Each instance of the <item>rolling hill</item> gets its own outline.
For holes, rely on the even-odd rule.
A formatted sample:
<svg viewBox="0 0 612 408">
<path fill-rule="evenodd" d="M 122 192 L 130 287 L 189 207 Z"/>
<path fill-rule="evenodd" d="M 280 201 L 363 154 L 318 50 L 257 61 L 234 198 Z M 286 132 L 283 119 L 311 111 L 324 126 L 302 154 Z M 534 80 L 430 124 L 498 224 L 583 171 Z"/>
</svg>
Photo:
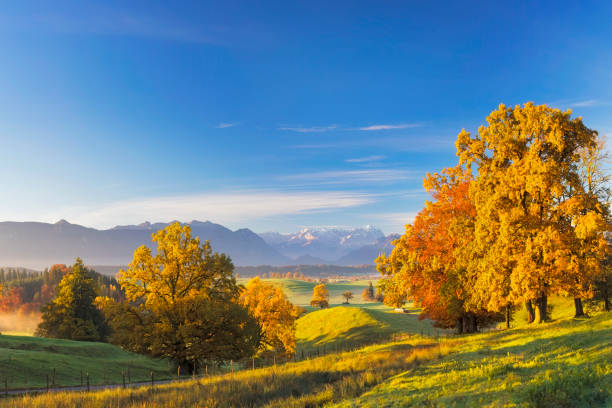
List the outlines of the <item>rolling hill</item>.
<svg viewBox="0 0 612 408">
<path fill-rule="evenodd" d="M 46 386 L 47 376 L 51 382 L 55 370 L 55 384 L 59 386 L 81 385 L 81 375 L 89 374 L 91 384 L 116 384 L 122 382 L 122 371 L 130 370 L 130 377 L 133 382 L 150 380 L 150 372 L 154 372 L 156 379 L 170 378 L 169 366 L 166 360 L 154 359 L 137 354 L 124 351 L 118 347 L 106 343 L 86 342 L 25 336 L 16 336 L 0 335 L 0 378 L 7 380 L 7 385 L 9 389 L 32 388 L 42 388 Z"/>
<path fill-rule="evenodd" d="M 263 406 L 268 407 L 422 407 L 608 407 L 612 406 L 612 313 L 593 312 L 590 319 L 571 319 L 571 299 L 553 299 L 553 322 L 525 325 L 519 313 L 510 330 L 494 330 L 469 335 L 432 338 L 413 333 L 390 342 L 368 346 L 345 352 L 337 352 L 281 365 L 206 377 L 192 381 L 161 385 L 153 389 L 146 387 L 88 392 L 68 392 L 5 399 L 0 405 L 13 408 L 49 408 L 75 406 L 94 408 L 111 406 L 132 407 L 219 407 Z M 321 323 L 326 335 L 334 336 L 333 332 L 343 319 L 353 316 L 356 323 L 346 328 L 381 324 L 360 312 L 337 306 L 313 319 Z M 338 331 L 335 336 L 343 336 L 344 331 Z"/>
</svg>

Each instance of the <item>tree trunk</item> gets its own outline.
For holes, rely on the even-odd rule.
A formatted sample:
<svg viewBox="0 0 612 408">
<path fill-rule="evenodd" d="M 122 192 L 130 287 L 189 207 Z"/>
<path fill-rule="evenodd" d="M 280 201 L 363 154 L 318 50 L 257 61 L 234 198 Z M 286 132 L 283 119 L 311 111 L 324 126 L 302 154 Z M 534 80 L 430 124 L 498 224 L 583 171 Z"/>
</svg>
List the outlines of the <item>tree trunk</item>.
<svg viewBox="0 0 612 408">
<path fill-rule="evenodd" d="M 510 305 L 508 305 L 506 306 L 505 317 L 506 329 L 509 329 L 510 327 L 511 312 L 511 308 Z"/>
<path fill-rule="evenodd" d="M 527 323 L 533 323 L 535 320 L 535 314 L 531 299 L 525 302 L 525 304 L 527 312 Z"/>
<path fill-rule="evenodd" d="M 575 317 L 583 317 L 585 316 L 582 303 L 581 298 L 574 298 L 575 310 Z"/>
<path fill-rule="evenodd" d="M 463 329 L 463 318 L 461 317 L 459 317 L 456 324 L 457 334 L 463 334 L 464 330 Z"/>
<path fill-rule="evenodd" d="M 538 323 L 542 323 L 548 320 L 547 311 L 547 296 L 543 294 L 542 294 L 540 298 L 538 298 L 536 303 L 538 312 Z"/>
<path fill-rule="evenodd" d="M 468 312 L 463 318 L 463 329 L 464 333 L 473 333 L 477 332 L 477 324 L 476 317 L 474 313 Z"/>
<path fill-rule="evenodd" d="M 604 302 L 604 310 L 606 311 L 610 311 L 609 291 L 609 284 L 607 279 L 606 278 L 602 293 Z"/>
</svg>

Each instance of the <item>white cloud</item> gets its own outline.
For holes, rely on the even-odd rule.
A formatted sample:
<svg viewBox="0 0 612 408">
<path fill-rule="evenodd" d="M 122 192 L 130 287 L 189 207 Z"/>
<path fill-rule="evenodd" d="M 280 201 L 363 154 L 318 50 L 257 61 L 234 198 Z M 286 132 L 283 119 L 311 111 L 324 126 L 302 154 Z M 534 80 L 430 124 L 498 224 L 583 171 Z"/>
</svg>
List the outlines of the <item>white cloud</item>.
<svg viewBox="0 0 612 408">
<path fill-rule="evenodd" d="M 600 105 L 600 102 L 596 100 L 592 99 L 588 100 L 579 101 L 569 104 L 570 107 L 590 107 Z"/>
<path fill-rule="evenodd" d="M 369 220 L 374 222 L 387 233 L 404 233 L 406 224 L 412 224 L 418 212 L 393 212 L 391 213 L 367 214 L 363 216 Z"/>
<path fill-rule="evenodd" d="M 330 126 L 326 126 L 304 127 L 282 127 L 278 128 L 278 130 L 298 132 L 301 133 L 305 133 L 324 132 L 333 130 L 337 129 L 337 125 L 328 125 Z"/>
<path fill-rule="evenodd" d="M 350 163 L 363 163 L 377 161 L 382 160 L 386 158 L 386 156 L 378 155 L 371 155 L 373 156 L 369 156 L 360 158 L 356 158 L 346 159 L 345 162 Z"/>
<path fill-rule="evenodd" d="M 422 127 L 422 124 L 415 123 L 411 124 L 410 123 L 406 123 L 404 124 L 386 124 L 374 125 L 363 127 L 358 128 L 359 130 L 364 131 L 390 130 L 397 129 L 402 129 Z"/>
<path fill-rule="evenodd" d="M 387 169 L 369 169 L 365 170 L 331 171 L 293 174 L 279 177 L 282 180 L 304 181 L 315 184 L 344 184 L 358 182 L 384 182 L 405 180 L 414 178 L 417 172 L 420 176 L 421 172 L 403 170 Z"/>
<path fill-rule="evenodd" d="M 160 197 L 143 198 L 121 201 L 93 207 L 72 208 L 49 216 L 49 221 L 65 218 L 74 223 L 101 228 L 106 228 L 120 224 L 131 224 L 146 221 L 166 221 L 177 220 L 187 222 L 193 220 L 210 220 L 224 224 L 234 224 L 258 219 L 264 217 L 326 211 L 365 205 L 375 201 L 375 196 L 363 193 L 340 191 L 314 191 L 292 192 L 264 191 L 238 191 L 232 192 Z"/>
<path fill-rule="evenodd" d="M 215 126 L 215 127 L 219 129 L 222 129 L 236 126 L 238 124 L 236 123 L 230 123 L 222 122 Z"/>
</svg>

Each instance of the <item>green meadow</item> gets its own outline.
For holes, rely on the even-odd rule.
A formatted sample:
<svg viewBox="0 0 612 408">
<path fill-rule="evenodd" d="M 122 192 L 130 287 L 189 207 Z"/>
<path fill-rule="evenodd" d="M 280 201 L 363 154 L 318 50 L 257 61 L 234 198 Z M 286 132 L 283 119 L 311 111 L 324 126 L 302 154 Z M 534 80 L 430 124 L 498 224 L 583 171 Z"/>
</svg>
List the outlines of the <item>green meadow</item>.
<svg viewBox="0 0 612 408">
<path fill-rule="evenodd" d="M 3 406 L 14 407 L 256 407 L 606 407 L 612 406 L 612 314 L 591 312 L 591 318 L 575 319 L 566 313 L 570 309 L 572 299 L 555 298 L 552 302 L 555 312 L 550 323 L 526 325 L 517 319 L 510 330 L 495 329 L 470 335 L 432 337 L 420 334 L 420 325 L 428 322 L 398 321 L 396 315 L 388 313 L 388 321 L 378 320 L 381 314 L 369 314 L 372 310 L 347 307 L 336 307 L 303 316 L 329 323 L 326 330 L 319 328 L 308 331 L 298 328 L 298 332 L 328 339 L 347 338 L 347 331 L 369 327 L 372 331 L 383 330 L 385 324 L 397 328 L 403 327 L 402 335 L 381 343 L 286 364 L 207 377 L 191 381 L 161 385 L 154 388 L 118 389 L 90 392 L 66 392 L 46 395 L 13 397 L 4 400 Z M 342 320 L 348 322 L 342 327 L 337 327 Z"/>
<path fill-rule="evenodd" d="M 106 343 L 88 342 L 43 338 L 28 336 L 18 336 L 0 335 L 0 381 L 3 389 L 5 380 L 9 389 L 32 388 L 45 388 L 47 384 L 47 377 L 52 385 L 55 371 L 55 386 L 81 385 L 81 373 L 86 383 L 86 374 L 89 374 L 90 384 L 117 384 L 122 382 L 122 371 L 129 372 L 129 377 L 133 382 L 150 380 L 151 371 L 157 379 L 169 378 L 169 366 L 167 361 L 158 360 L 125 351 L 115 346 Z"/>
<path fill-rule="evenodd" d="M 449 331 L 434 328 L 431 321 L 418 319 L 419 309 L 407 307 L 407 313 L 398 313 L 379 303 L 352 304 L 311 311 L 297 320 L 296 331 L 299 360 L 251 370 L 249 365 L 234 373 L 216 374 L 178 383 L 123 389 L 112 389 L 88 392 L 65 392 L 37 395 L 13 396 L 0 400 L 0 406 L 16 407 L 312 407 L 612 407 L 612 314 L 590 310 L 590 318 L 573 319 L 573 300 L 555 296 L 549 300 L 552 307 L 551 322 L 526 325 L 523 309 L 514 312 L 511 329 L 492 327 L 480 333 L 458 336 Z M 9 388 L 44 387 L 47 376 L 56 368 L 56 382 L 60 385 L 79 385 L 81 371 L 89 372 L 92 384 L 121 383 L 121 372 L 130 366 L 132 381 L 147 381 L 152 370 L 158 379 L 173 377 L 172 368 L 167 362 L 125 352 L 112 345 L 15 336 L 0 336 L 0 378 L 10 378 Z M 313 284 L 294 280 L 277 280 L 295 303 L 310 296 Z M 338 294 L 349 284 L 338 283 L 333 289 Z M 352 283 L 353 287 L 365 287 L 369 282 Z"/>
</svg>

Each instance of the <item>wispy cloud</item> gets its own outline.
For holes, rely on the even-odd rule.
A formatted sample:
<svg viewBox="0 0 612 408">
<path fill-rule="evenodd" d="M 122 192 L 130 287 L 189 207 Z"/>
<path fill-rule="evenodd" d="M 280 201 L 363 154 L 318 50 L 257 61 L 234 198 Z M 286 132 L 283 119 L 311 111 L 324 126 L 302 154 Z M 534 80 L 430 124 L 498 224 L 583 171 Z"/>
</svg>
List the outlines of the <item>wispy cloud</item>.
<svg viewBox="0 0 612 408">
<path fill-rule="evenodd" d="M 392 182 L 416 178 L 417 172 L 419 176 L 422 173 L 413 171 L 390 169 L 368 169 L 365 170 L 331 171 L 304 173 L 282 176 L 278 179 L 289 181 L 298 181 L 315 184 L 348 184 L 358 182 Z"/>
<path fill-rule="evenodd" d="M 221 129 L 233 127 L 237 125 L 239 123 L 232 123 L 222 122 L 215 126 L 215 128 Z"/>
<path fill-rule="evenodd" d="M 282 127 L 278 128 L 278 130 L 298 132 L 301 133 L 305 133 L 324 132 L 333 130 L 337 129 L 337 125 L 330 125 L 329 126 L 325 126 L 303 127 Z"/>
<path fill-rule="evenodd" d="M 455 138 L 453 134 L 446 136 L 429 135 L 425 136 L 419 135 L 408 136 L 380 137 L 374 138 L 370 137 L 358 138 L 354 138 L 343 140 L 336 140 L 330 143 L 305 143 L 286 146 L 287 148 L 296 149 L 346 149 L 353 148 L 376 147 L 379 151 L 381 147 L 389 147 L 396 151 L 426 152 L 437 151 L 455 151 Z"/>
<path fill-rule="evenodd" d="M 208 220 L 228 224 L 251 221 L 266 217 L 326 211 L 360 206 L 375 202 L 375 196 L 370 194 L 346 191 L 305 191 L 291 192 L 269 191 L 238 191 L 188 195 L 144 198 L 115 202 L 94 207 L 83 207 L 66 209 L 49 216 L 49 221 L 65 218 L 72 222 L 100 228 L 105 228 L 120 224 L 139 223 L 146 220 L 153 221 L 163 221 L 178 220 L 187 222 L 193 220 Z"/>
<path fill-rule="evenodd" d="M 369 156 L 360 158 L 356 158 L 346 159 L 345 162 L 350 163 L 364 163 L 382 160 L 386 158 L 386 156 L 378 155 L 371 155 L 373 156 Z"/>
<path fill-rule="evenodd" d="M 383 124 L 373 125 L 362 127 L 357 128 L 362 131 L 370 131 L 387 130 L 402 129 L 422 127 L 424 125 L 417 123 L 406 123 L 402 124 Z"/>
<path fill-rule="evenodd" d="M 569 104 L 569 106 L 574 107 L 589 107 L 596 106 L 601 104 L 600 101 L 594 99 L 591 99 L 587 100 L 579 101 Z"/>
<path fill-rule="evenodd" d="M 395 212 L 385 213 L 367 214 L 363 214 L 363 218 L 367 218 L 368 222 L 373 222 L 387 233 L 403 233 L 405 230 L 405 225 L 413 223 L 418 211 L 412 212 Z"/>
</svg>

